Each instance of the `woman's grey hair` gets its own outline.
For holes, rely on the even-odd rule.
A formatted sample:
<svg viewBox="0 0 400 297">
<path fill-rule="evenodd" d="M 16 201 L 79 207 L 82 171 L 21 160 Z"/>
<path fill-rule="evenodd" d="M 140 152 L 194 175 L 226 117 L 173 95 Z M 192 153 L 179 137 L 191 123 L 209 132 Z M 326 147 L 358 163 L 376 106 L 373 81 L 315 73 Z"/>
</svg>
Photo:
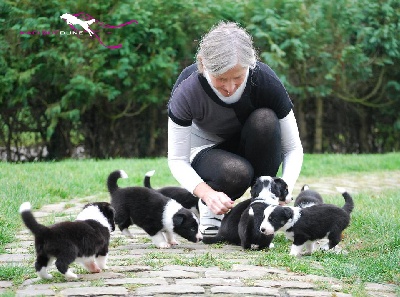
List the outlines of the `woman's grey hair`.
<svg viewBox="0 0 400 297">
<path fill-rule="evenodd" d="M 248 67 L 251 69 L 255 68 L 257 57 L 256 52 L 253 46 L 252 37 L 242 28 L 237 23 L 229 22 L 225 22 L 221 21 L 215 26 L 204 36 L 200 42 L 196 57 L 198 68 L 200 73 L 203 73 L 204 67 L 212 75 L 217 76 L 222 74 L 236 66 L 238 64 L 244 67 Z"/>
</svg>

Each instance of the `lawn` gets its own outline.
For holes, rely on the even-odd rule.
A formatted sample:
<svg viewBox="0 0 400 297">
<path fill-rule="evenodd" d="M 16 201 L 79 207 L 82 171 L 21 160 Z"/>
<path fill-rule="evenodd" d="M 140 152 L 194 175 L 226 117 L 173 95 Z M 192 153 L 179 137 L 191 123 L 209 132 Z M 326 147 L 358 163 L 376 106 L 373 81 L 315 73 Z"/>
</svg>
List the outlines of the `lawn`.
<svg viewBox="0 0 400 297">
<path fill-rule="evenodd" d="M 244 257 L 248 257 L 253 265 L 284 267 L 292 271 L 325 275 L 340 278 L 350 283 L 365 282 L 380 282 L 400 284 L 400 216 L 400 191 L 395 189 L 370 192 L 363 189 L 353 196 L 356 205 L 349 228 L 345 232 L 345 237 L 341 245 L 349 253 L 345 254 L 323 253 L 317 252 L 312 256 L 294 260 L 287 255 L 289 246 L 284 238 L 276 236 L 276 249 L 268 253 L 262 253 L 251 251 L 243 251 Z M 23 227 L 18 212 L 19 205 L 25 201 L 30 201 L 35 209 L 50 203 L 65 201 L 78 197 L 94 196 L 103 201 L 109 201 L 106 186 L 106 179 L 111 170 L 124 169 L 129 175 L 128 179 L 119 181 L 119 186 L 142 185 L 144 173 L 155 168 L 156 172 L 152 180 L 152 186 L 156 188 L 167 185 L 178 185 L 169 172 L 166 158 L 151 159 L 79 160 L 67 160 L 59 162 L 15 164 L 0 163 L 0 253 L 5 253 L 5 245 L 15 239 L 14 234 Z M 400 153 L 377 155 L 305 155 L 301 176 L 308 179 L 331 178 L 355 174 L 378 174 L 384 172 L 400 173 Z M 0 281 L 10 279 L 24 269 L 9 266 L 0 268 Z M 326 202 L 343 205 L 343 199 L 339 194 L 325 197 Z M 208 259 L 208 264 L 213 261 L 221 261 L 221 259 Z M 370 181 L 379 185 L 379 179 Z M 228 258 L 224 263 L 229 268 Z"/>
</svg>

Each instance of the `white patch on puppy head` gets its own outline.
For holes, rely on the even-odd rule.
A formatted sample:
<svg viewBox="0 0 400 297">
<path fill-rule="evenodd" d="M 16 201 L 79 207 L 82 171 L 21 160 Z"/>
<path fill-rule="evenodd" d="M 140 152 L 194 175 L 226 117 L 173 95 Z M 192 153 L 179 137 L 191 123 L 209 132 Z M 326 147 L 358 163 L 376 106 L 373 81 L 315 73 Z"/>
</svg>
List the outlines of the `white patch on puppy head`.
<svg viewBox="0 0 400 297">
<path fill-rule="evenodd" d="M 156 170 L 151 170 L 153 171 L 148 171 L 145 175 L 145 176 L 150 177 L 154 175 L 155 171 Z"/>
<path fill-rule="evenodd" d="M 22 203 L 19 209 L 20 214 L 21 213 L 26 211 L 30 211 L 31 210 L 31 206 L 30 202 L 26 202 Z"/>
<path fill-rule="evenodd" d="M 264 211 L 264 218 L 260 226 L 260 231 L 265 234 L 267 235 L 271 235 L 275 233 L 274 227 L 269 223 L 269 219 L 268 221 L 270 215 L 274 210 L 276 206 L 277 205 L 269 205 Z"/>
<path fill-rule="evenodd" d="M 108 228 L 110 233 L 112 232 L 112 228 L 109 223 L 107 219 L 104 215 L 96 205 L 90 205 L 83 209 L 81 213 L 79 213 L 76 219 L 76 221 L 81 221 L 90 220 L 88 219 L 94 220 L 98 222 L 105 227 Z"/>
<path fill-rule="evenodd" d="M 249 210 L 249 214 L 250 216 L 254 216 L 254 211 L 252 207 L 250 207 Z"/>
<path fill-rule="evenodd" d="M 172 232 L 174 228 L 173 221 L 173 217 L 183 206 L 177 202 L 173 199 L 170 199 L 167 203 L 164 208 L 162 221 L 164 229 Z"/>
<path fill-rule="evenodd" d="M 120 178 L 127 179 L 125 178 L 129 178 L 128 177 L 127 173 L 123 170 L 119 170 L 120 176 Z"/>
<path fill-rule="evenodd" d="M 252 197 L 255 198 L 262 198 L 266 204 L 273 205 L 278 205 L 279 203 L 279 197 L 278 197 L 274 194 L 272 192 L 271 186 L 274 181 L 273 177 L 267 176 L 262 176 L 258 178 L 258 182 L 263 185 L 262 186 L 262 190 L 259 192 L 257 197 Z"/>
<path fill-rule="evenodd" d="M 285 203 L 287 204 L 291 202 L 292 200 L 293 202 L 293 198 L 291 194 L 289 193 L 285 198 Z"/>
</svg>

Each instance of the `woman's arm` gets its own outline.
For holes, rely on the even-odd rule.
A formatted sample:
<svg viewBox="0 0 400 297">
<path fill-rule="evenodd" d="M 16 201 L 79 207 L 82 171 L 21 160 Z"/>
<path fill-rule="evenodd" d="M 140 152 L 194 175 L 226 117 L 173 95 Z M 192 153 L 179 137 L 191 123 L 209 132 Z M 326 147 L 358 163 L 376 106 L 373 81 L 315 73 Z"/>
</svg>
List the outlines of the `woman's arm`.
<svg viewBox="0 0 400 297">
<path fill-rule="evenodd" d="M 233 201 L 225 194 L 214 190 L 204 182 L 201 178 L 195 171 L 190 164 L 190 142 L 191 126 L 181 126 L 168 119 L 168 164 L 172 174 L 181 185 L 196 196 L 203 200 L 212 211 L 216 214 L 221 214 L 226 213 L 229 209 L 233 207 Z"/>
<path fill-rule="evenodd" d="M 300 174 L 301 169 L 303 161 L 303 149 L 299 135 L 297 123 L 292 109 L 288 115 L 279 121 L 281 130 L 281 142 L 283 155 L 282 172 L 282 178 L 288 185 L 289 195 L 291 195 L 295 184 Z"/>
</svg>

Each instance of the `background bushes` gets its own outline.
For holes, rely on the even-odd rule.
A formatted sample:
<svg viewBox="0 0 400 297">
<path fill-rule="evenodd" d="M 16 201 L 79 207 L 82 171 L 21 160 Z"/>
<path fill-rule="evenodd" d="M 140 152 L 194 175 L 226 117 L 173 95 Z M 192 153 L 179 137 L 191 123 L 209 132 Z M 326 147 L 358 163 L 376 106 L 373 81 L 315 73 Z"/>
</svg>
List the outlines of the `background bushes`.
<svg viewBox="0 0 400 297">
<path fill-rule="evenodd" d="M 284 82 L 293 101 L 303 144 L 307 152 L 369 153 L 395 151 L 400 149 L 400 74 L 399 25 L 400 5 L 398 1 L 339 0 L 331 3 L 326 1 L 225 1 L 161 1 L 157 0 L 115 1 L 30 1 L 11 1 L 0 3 L 0 145 L 3 159 L 10 161 L 27 160 L 60 159 L 79 155 L 94 158 L 165 156 L 166 152 L 166 107 L 173 84 L 182 69 L 193 62 L 199 39 L 209 28 L 220 20 L 237 21 L 253 35 L 260 59 L 270 65 Z M 56 35 L 20 34 L 20 32 L 48 30 L 71 30 L 59 16 L 65 13 L 85 12 L 98 20 L 91 27 L 107 45 L 121 44 L 122 48 L 111 50 L 103 46 L 95 38 Z M 105 30 L 99 22 L 112 25 L 121 24 L 133 19 L 138 22 L 118 29 Z"/>
</svg>

